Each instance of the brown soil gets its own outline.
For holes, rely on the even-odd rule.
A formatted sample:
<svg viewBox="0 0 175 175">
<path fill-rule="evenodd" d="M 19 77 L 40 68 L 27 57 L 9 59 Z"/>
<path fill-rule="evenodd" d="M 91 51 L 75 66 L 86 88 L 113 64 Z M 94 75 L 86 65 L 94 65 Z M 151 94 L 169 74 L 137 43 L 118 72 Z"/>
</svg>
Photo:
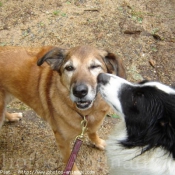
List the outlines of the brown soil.
<svg viewBox="0 0 175 175">
<path fill-rule="evenodd" d="M 70 47 L 82 44 L 90 44 L 102 48 L 107 48 L 123 59 L 127 72 L 128 80 L 135 82 L 145 79 L 157 80 L 170 85 L 175 85 L 175 61 L 174 57 L 175 53 L 175 0 L 166 0 L 162 1 L 158 0 L 97 0 L 72 0 L 51 0 L 47 1 L 39 0 L 35 1 L 27 0 L 0 0 L 0 46 L 9 45 L 31 46 L 48 45 L 55 45 L 65 47 Z M 6 122 L 1 129 L 0 138 L 0 174 L 28 174 L 26 173 L 44 174 L 48 173 L 53 174 L 63 169 L 62 160 L 50 127 L 33 112 L 24 105 L 17 101 L 10 106 L 23 112 L 24 117 L 19 123 L 10 123 Z M 82 147 L 77 160 L 78 167 L 86 174 L 104 175 L 108 175 L 108 169 L 106 161 L 105 152 L 94 149 L 92 145 L 86 140 Z M 118 120 L 110 118 L 106 118 L 104 124 L 99 131 L 101 137 L 106 138 L 110 130 Z"/>
</svg>

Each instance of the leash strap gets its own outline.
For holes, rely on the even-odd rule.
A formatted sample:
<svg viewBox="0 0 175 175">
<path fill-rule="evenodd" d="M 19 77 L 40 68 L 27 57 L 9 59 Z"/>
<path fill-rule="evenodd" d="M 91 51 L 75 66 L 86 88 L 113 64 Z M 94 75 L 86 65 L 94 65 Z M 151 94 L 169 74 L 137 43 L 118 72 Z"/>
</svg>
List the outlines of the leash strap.
<svg viewBox="0 0 175 175">
<path fill-rule="evenodd" d="M 65 169 L 63 173 L 63 175 L 69 175 L 71 171 L 77 156 L 81 146 L 83 142 L 83 141 L 78 138 L 77 138 L 75 142 L 70 156 L 67 164 Z"/>
<path fill-rule="evenodd" d="M 83 120 L 81 122 L 82 130 L 81 134 L 76 137 L 74 145 L 70 156 L 67 164 L 63 173 L 63 175 L 68 175 L 70 174 L 74 164 L 79 151 L 81 146 L 83 142 L 84 134 L 85 133 L 87 128 L 87 124 L 88 122 L 86 118 L 88 116 L 83 116 Z"/>
</svg>

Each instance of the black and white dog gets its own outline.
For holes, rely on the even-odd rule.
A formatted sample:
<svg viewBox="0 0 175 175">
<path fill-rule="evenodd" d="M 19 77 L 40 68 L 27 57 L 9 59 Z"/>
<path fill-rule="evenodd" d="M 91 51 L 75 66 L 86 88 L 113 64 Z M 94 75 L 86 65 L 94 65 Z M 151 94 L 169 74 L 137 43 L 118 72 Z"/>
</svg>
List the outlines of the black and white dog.
<svg viewBox="0 0 175 175">
<path fill-rule="evenodd" d="M 99 90 L 104 98 L 121 116 L 122 120 L 116 127 L 107 141 L 107 155 L 110 166 L 110 175 L 175 175 L 175 91 L 173 88 L 157 82 L 145 81 L 138 84 L 133 84 L 119 77 L 103 73 L 98 76 Z"/>
</svg>

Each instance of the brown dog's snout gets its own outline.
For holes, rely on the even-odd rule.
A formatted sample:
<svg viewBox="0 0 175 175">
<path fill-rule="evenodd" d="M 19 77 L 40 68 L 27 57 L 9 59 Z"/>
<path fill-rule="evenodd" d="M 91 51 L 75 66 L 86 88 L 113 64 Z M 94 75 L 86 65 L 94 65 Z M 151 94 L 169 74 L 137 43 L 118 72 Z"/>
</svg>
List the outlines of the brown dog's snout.
<svg viewBox="0 0 175 175">
<path fill-rule="evenodd" d="M 88 92 L 88 87 L 84 84 L 77 84 L 79 85 L 75 85 L 73 88 L 73 92 L 74 96 L 79 97 L 77 98 L 82 98 L 86 96 Z"/>
</svg>

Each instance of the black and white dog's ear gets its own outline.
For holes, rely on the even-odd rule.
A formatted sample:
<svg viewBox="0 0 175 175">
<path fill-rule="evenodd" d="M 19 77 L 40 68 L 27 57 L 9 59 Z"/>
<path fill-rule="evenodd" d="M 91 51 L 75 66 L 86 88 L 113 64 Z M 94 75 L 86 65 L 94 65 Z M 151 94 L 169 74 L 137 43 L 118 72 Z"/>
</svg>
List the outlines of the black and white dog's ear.
<svg viewBox="0 0 175 175">
<path fill-rule="evenodd" d="M 171 100 L 168 101 L 166 107 L 167 116 L 169 119 L 169 124 L 174 130 L 175 132 L 175 96 L 174 94 L 172 99 L 171 97 Z"/>
<path fill-rule="evenodd" d="M 126 78 L 126 75 L 124 66 L 122 60 L 120 59 L 114 54 L 108 51 L 104 51 L 106 52 L 103 52 L 103 59 L 105 63 L 107 70 L 108 73 L 114 74 L 123 78 Z"/>
<path fill-rule="evenodd" d="M 54 48 L 48 52 L 41 58 L 38 60 L 37 65 L 40 66 L 45 62 L 49 65 L 50 65 L 50 66 L 53 70 L 57 70 L 58 71 L 61 65 L 61 64 L 66 56 L 67 52 L 67 50 L 66 49 L 56 48 L 58 47 Z"/>
<path fill-rule="evenodd" d="M 162 97 L 164 98 L 160 100 L 163 101 L 163 107 L 164 111 L 162 112 L 162 116 L 160 121 L 160 125 L 163 127 L 168 127 L 172 129 L 175 134 L 175 94 L 167 94 Z"/>
</svg>

